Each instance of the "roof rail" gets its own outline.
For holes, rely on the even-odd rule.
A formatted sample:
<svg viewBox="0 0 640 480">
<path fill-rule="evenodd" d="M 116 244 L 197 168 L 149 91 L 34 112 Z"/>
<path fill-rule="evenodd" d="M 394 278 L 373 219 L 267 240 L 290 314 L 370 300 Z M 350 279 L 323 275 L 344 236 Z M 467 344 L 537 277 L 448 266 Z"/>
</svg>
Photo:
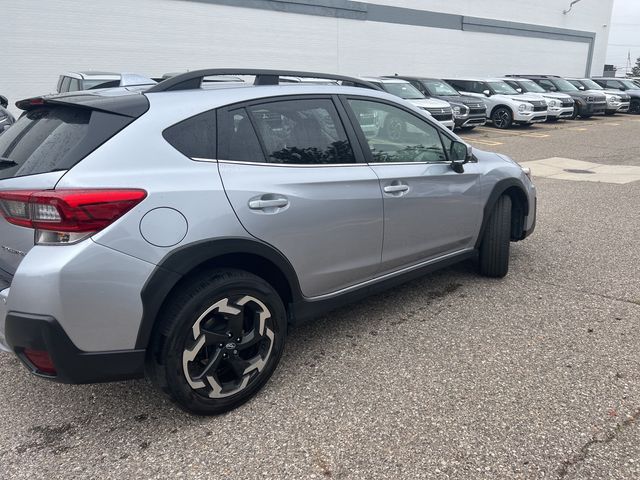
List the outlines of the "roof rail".
<svg viewBox="0 0 640 480">
<path fill-rule="evenodd" d="M 347 76 L 313 72 L 288 71 L 280 70 L 246 69 L 203 69 L 183 73 L 167 79 L 148 89 L 145 93 L 150 93 L 185 90 L 199 89 L 204 78 L 210 76 L 234 76 L 238 75 L 255 76 L 254 85 L 279 85 L 279 78 L 282 76 L 325 79 L 345 82 L 347 85 L 378 90 L 383 90 L 375 84 L 356 78 Z"/>
</svg>

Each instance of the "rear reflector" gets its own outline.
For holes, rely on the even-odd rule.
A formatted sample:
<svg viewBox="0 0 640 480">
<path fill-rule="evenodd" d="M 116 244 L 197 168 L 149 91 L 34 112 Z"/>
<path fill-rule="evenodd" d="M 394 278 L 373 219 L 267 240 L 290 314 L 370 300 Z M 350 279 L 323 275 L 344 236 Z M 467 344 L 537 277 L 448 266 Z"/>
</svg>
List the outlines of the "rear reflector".
<svg viewBox="0 0 640 480">
<path fill-rule="evenodd" d="M 23 352 L 27 360 L 37 369 L 38 373 L 43 373 L 49 375 L 56 375 L 56 371 L 52 360 L 47 351 L 39 350 L 25 349 Z"/>
<path fill-rule="evenodd" d="M 46 235 L 47 238 L 67 238 L 62 242 L 55 241 L 51 243 L 70 243 L 70 236 L 76 241 L 102 230 L 129 211 L 146 197 L 146 191 L 137 189 L 122 189 L 104 190 L 90 190 L 0 191 L 0 212 L 9 223 L 46 232 L 54 232 L 54 236 Z"/>
</svg>

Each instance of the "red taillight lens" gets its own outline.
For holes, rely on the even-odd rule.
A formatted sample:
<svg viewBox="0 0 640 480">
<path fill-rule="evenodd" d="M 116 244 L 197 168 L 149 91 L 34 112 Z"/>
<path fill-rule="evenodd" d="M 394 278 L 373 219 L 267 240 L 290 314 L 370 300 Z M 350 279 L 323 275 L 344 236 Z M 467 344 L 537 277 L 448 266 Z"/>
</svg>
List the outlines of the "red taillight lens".
<svg viewBox="0 0 640 480">
<path fill-rule="evenodd" d="M 65 233 L 94 233 L 103 229 L 122 216 L 145 198 L 147 194 L 144 190 L 134 189 L 115 189 L 111 190 L 56 190 L 34 191 L 0 191 L 0 210 L 8 222 L 18 225 L 41 230 Z"/>
<path fill-rule="evenodd" d="M 56 375 L 56 370 L 52 360 L 47 351 L 39 350 L 25 349 L 23 353 L 28 361 L 36 368 L 38 372 L 50 375 Z"/>
</svg>

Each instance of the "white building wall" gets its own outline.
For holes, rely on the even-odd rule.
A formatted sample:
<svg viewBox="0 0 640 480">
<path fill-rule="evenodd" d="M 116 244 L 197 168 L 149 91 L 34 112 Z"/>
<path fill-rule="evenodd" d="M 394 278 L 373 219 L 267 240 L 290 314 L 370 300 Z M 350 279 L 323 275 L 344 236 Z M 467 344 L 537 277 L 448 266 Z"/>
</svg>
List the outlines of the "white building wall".
<svg viewBox="0 0 640 480">
<path fill-rule="evenodd" d="M 208 67 L 243 67 L 299 69 L 370 75 L 399 72 L 440 76 L 471 75 L 494 75 L 512 72 L 540 72 L 583 76 L 588 52 L 588 43 L 582 43 L 347 19 L 224 6 L 180 0 L 111 0 L 99 4 L 83 0 L 0 0 L 3 23 L 3 42 L 0 51 L 0 92 L 13 102 L 20 98 L 54 92 L 59 73 L 76 70 L 100 70 L 131 71 L 154 76 L 167 72 Z M 582 0 L 567 16 L 561 13 L 570 0 L 365 0 L 371 3 L 587 31 L 596 33 L 592 72 L 601 73 L 607 44 L 607 31 L 613 0 Z"/>
</svg>

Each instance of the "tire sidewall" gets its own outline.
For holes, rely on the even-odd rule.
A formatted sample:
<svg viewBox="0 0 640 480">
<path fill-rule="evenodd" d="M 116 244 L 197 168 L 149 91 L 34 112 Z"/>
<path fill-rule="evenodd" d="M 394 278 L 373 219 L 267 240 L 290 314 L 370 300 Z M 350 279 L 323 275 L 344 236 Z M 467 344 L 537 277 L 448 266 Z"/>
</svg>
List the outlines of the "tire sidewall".
<svg viewBox="0 0 640 480">
<path fill-rule="evenodd" d="M 201 290 L 182 307 L 176 320 L 169 333 L 165 338 L 163 347 L 160 353 L 160 360 L 164 367 L 165 383 L 170 393 L 180 406 L 191 413 L 207 415 L 222 413 L 237 407 L 249 400 L 266 383 L 278 364 L 284 347 L 286 332 L 286 312 L 278 294 L 265 282 L 251 274 L 243 278 L 236 279 Z M 186 341 L 191 335 L 193 324 L 206 309 L 221 299 L 241 295 L 250 295 L 263 302 L 270 311 L 275 336 L 271 354 L 262 372 L 243 390 L 226 398 L 211 399 L 198 393 L 188 384 L 183 372 L 182 359 Z"/>
</svg>

